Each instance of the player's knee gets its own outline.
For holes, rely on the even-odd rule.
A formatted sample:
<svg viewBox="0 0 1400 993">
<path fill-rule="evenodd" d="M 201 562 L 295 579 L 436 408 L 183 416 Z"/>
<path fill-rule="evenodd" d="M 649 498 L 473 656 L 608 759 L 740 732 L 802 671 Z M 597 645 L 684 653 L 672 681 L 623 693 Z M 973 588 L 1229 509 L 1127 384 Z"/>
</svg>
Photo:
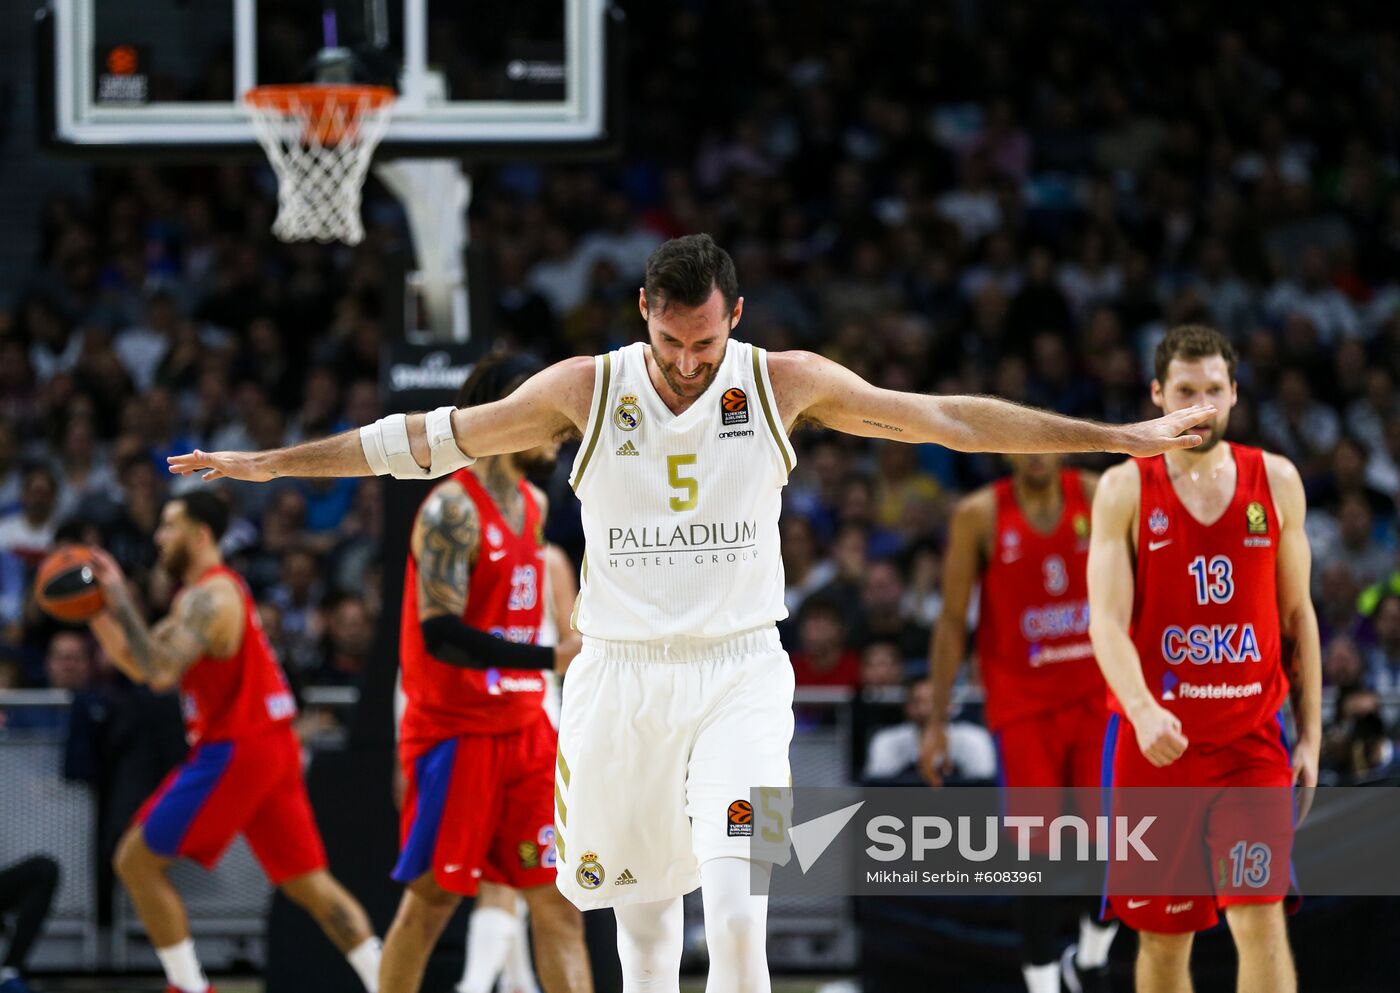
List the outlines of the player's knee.
<svg viewBox="0 0 1400 993">
<path fill-rule="evenodd" d="M 1225 914 L 1228 925 L 1238 947 L 1266 947 L 1284 939 L 1286 932 L 1282 902 L 1265 904 L 1243 904 L 1226 907 Z"/>
<path fill-rule="evenodd" d="M 718 947 L 726 949 L 733 953 L 742 953 L 751 948 L 754 943 L 763 941 L 766 924 L 764 915 L 748 901 L 743 901 L 716 907 L 707 907 L 705 922 L 707 942 L 712 950 Z"/>
<path fill-rule="evenodd" d="M 118 878 L 128 886 L 144 877 L 147 873 L 152 863 L 147 849 L 139 834 L 134 830 L 125 834 L 118 844 L 113 856 L 113 869 Z"/>
<path fill-rule="evenodd" d="M 551 943 L 556 944 L 582 942 L 584 931 L 582 913 L 553 888 L 549 887 L 551 894 L 542 899 L 531 899 L 530 904 L 530 922 L 538 944 Z"/>
<path fill-rule="evenodd" d="M 1139 955 L 1143 958 L 1155 963 L 1169 963 L 1188 960 L 1194 935 L 1190 933 L 1178 934 L 1144 931 L 1140 931 L 1138 935 L 1139 939 Z"/>
</svg>

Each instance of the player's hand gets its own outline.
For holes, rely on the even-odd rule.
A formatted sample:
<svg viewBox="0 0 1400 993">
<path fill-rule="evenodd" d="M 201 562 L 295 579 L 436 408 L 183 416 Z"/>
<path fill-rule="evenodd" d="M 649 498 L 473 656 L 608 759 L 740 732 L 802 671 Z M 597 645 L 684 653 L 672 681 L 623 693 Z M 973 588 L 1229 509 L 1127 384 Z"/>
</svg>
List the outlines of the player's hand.
<svg viewBox="0 0 1400 993">
<path fill-rule="evenodd" d="M 113 598 L 126 594 L 127 589 L 127 578 L 118 562 L 106 550 L 93 546 L 92 551 L 92 562 L 91 566 L 94 577 L 109 604 Z"/>
<path fill-rule="evenodd" d="M 190 453 L 167 457 L 169 473 L 186 476 L 203 470 L 202 480 L 208 481 L 224 478 L 255 482 L 266 482 L 276 477 L 263 466 L 258 452 L 205 452 L 197 449 Z"/>
<path fill-rule="evenodd" d="M 573 631 L 569 631 L 561 639 L 555 647 L 555 662 L 554 671 L 562 677 L 571 663 L 582 647 L 581 635 Z"/>
<path fill-rule="evenodd" d="M 921 773 L 930 786 L 937 788 L 942 786 L 945 778 L 953 772 L 953 766 L 947 745 L 947 721 L 931 720 L 926 727 L 921 740 L 919 767 Z"/>
<path fill-rule="evenodd" d="M 1188 746 L 1188 739 L 1181 733 L 1181 722 L 1174 714 L 1154 702 L 1149 702 L 1130 717 L 1136 736 L 1139 748 L 1145 758 L 1155 767 L 1165 767 L 1180 758 Z"/>
<path fill-rule="evenodd" d="M 1300 826 L 1312 806 L 1318 781 L 1319 768 L 1320 742 L 1300 738 L 1294 748 L 1292 758 L 1293 781 L 1298 788 L 1295 827 Z"/>
<path fill-rule="evenodd" d="M 1201 444 L 1203 439 L 1199 434 L 1189 433 L 1191 429 L 1207 421 L 1217 413 L 1213 405 L 1196 405 L 1164 416 L 1157 419 L 1125 426 L 1121 451 L 1134 457 L 1150 457 L 1170 450 L 1195 447 Z"/>
</svg>

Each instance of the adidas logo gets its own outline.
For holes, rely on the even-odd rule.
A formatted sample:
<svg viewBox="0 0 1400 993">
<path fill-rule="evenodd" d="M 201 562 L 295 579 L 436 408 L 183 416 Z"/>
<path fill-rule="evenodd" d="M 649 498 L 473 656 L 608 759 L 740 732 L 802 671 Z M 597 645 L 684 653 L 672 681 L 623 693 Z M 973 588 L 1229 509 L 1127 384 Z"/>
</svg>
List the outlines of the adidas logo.
<svg viewBox="0 0 1400 993">
<path fill-rule="evenodd" d="M 627 440 L 614 454 L 621 456 L 639 456 L 640 453 L 631 440 Z"/>
<path fill-rule="evenodd" d="M 637 883 L 636 879 L 630 871 L 630 869 L 624 869 L 620 875 L 615 879 L 615 886 L 633 885 Z"/>
</svg>

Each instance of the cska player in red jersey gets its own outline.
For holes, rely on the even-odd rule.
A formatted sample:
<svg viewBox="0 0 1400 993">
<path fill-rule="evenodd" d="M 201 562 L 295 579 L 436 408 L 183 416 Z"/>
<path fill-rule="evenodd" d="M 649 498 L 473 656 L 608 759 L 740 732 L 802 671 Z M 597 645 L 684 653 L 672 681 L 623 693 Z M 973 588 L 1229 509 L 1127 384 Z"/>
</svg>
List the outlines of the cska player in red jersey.
<svg viewBox="0 0 1400 993">
<path fill-rule="evenodd" d="M 1104 681 L 1094 661 L 1088 631 L 1088 595 L 1085 575 L 1090 537 L 1090 510 L 1098 476 L 1061 467 L 1058 455 L 1011 455 L 1012 475 L 967 496 L 957 506 L 950 528 L 943 578 L 944 605 L 931 642 L 930 680 L 935 706 L 921 748 L 921 769 L 930 783 L 938 786 L 947 770 L 947 722 L 954 684 L 966 649 L 966 620 L 971 596 L 980 578 L 981 592 L 976 644 L 985 698 L 985 718 L 997 742 L 1001 780 L 1006 787 L 1098 787 L 1107 714 Z M 1107 956 L 1117 925 L 1100 925 L 1090 906 L 1080 915 L 1080 941 L 1061 956 L 1056 944 L 1057 921 L 1042 899 L 1026 896 L 1018 902 L 1023 974 L 1029 993 L 1060 993 L 1062 977 L 1071 991 L 1105 989 Z M 1100 811 L 1089 809 L 1073 811 L 1090 820 Z M 1037 811 L 1050 819 L 1063 811 Z"/>
<path fill-rule="evenodd" d="M 558 737 L 544 706 L 545 670 L 563 670 L 579 648 L 579 638 L 570 631 L 555 648 L 537 644 L 544 617 L 544 496 L 524 478 L 527 470 L 554 463 L 558 441 L 519 453 L 483 458 L 436 484 L 415 517 L 405 578 L 400 644 L 404 712 L 400 728 L 399 759 L 407 788 L 401 814 L 401 853 L 392 875 L 407 887 L 386 940 L 381 976 L 383 993 L 416 993 L 433 947 L 463 896 L 475 896 L 482 879 L 520 889 L 529 907 L 541 984 L 547 993 L 592 993 L 581 915 L 555 886 L 554 772 Z M 478 362 L 458 395 L 458 405 L 474 406 L 499 401 L 538 369 L 529 358 L 490 356 Z"/>
<path fill-rule="evenodd" d="M 163 967 L 171 993 L 201 993 L 210 987 L 196 957 L 184 908 L 166 873 L 173 859 L 186 857 L 210 869 L 241 832 L 272 883 L 311 914 L 348 960 L 367 990 L 376 993 L 380 950 L 362 906 L 327 872 L 325 853 L 303 780 L 301 747 L 291 725 L 297 710 L 283 673 L 262 630 L 253 598 L 241 577 L 223 563 L 218 544 L 228 524 L 227 504 L 212 492 L 198 491 L 175 497 L 164 506 L 155 536 L 160 565 L 182 584 L 169 616 L 150 628 L 134 604 L 120 566 L 106 551 L 94 550 L 93 570 L 106 598 L 106 607 L 89 624 L 114 664 L 135 681 L 161 690 L 178 686 L 191 753 L 144 804 L 117 848 L 114 868 L 128 890 Z"/>
<path fill-rule="evenodd" d="M 1213 926 L 1222 908 L 1238 952 L 1240 993 L 1292 993 L 1297 987 L 1283 918 L 1293 829 L 1291 804 L 1284 802 L 1272 817 L 1239 805 L 1243 791 L 1225 792 L 1226 787 L 1274 787 L 1286 801 L 1288 785 L 1315 786 L 1319 756 L 1321 671 L 1318 625 L 1309 594 L 1310 552 L 1304 532 L 1305 494 L 1296 468 L 1282 456 L 1222 441 L 1236 397 L 1235 354 L 1228 340 L 1213 329 L 1189 324 L 1170 331 L 1157 350 L 1152 400 L 1167 413 L 1202 402 L 1217 407 L 1215 421 L 1196 428 L 1205 440 L 1197 449 L 1123 463 L 1106 472 L 1095 498 L 1089 572 L 1092 644 L 1111 692 L 1112 716 L 1105 744 L 1105 774 L 1113 787 L 1163 786 L 1212 788 L 1215 800 L 1193 815 L 1197 829 L 1178 832 L 1179 851 L 1155 851 L 1163 866 L 1208 866 L 1214 893 L 1171 897 L 1109 893 L 1107 911 L 1139 931 L 1138 993 L 1179 993 L 1190 990 L 1189 957 L 1194 932 Z M 1292 681 L 1297 737 L 1290 759 L 1280 713 Z"/>
</svg>

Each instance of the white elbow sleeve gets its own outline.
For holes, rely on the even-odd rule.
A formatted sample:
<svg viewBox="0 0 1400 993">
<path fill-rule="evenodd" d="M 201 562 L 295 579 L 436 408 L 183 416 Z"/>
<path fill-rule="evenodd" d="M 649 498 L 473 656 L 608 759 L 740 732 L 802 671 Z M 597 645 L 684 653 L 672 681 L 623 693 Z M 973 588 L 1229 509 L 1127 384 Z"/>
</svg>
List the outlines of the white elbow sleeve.
<svg viewBox="0 0 1400 993">
<path fill-rule="evenodd" d="M 430 468 L 428 474 L 432 479 L 474 464 L 475 459 L 462 452 L 456 440 L 452 425 L 451 416 L 456 407 L 450 405 L 437 408 L 427 413 L 425 424 L 428 444 L 430 449 Z"/>
<path fill-rule="evenodd" d="M 360 429 L 360 440 L 367 463 L 374 475 L 390 475 L 397 479 L 425 479 L 436 478 L 471 464 L 475 460 L 460 452 L 452 432 L 451 419 L 452 406 L 444 406 L 428 413 L 425 420 L 426 436 L 430 451 L 430 466 L 426 469 L 419 466 L 412 453 L 408 433 L 406 415 L 400 413 L 387 416 Z"/>
</svg>

